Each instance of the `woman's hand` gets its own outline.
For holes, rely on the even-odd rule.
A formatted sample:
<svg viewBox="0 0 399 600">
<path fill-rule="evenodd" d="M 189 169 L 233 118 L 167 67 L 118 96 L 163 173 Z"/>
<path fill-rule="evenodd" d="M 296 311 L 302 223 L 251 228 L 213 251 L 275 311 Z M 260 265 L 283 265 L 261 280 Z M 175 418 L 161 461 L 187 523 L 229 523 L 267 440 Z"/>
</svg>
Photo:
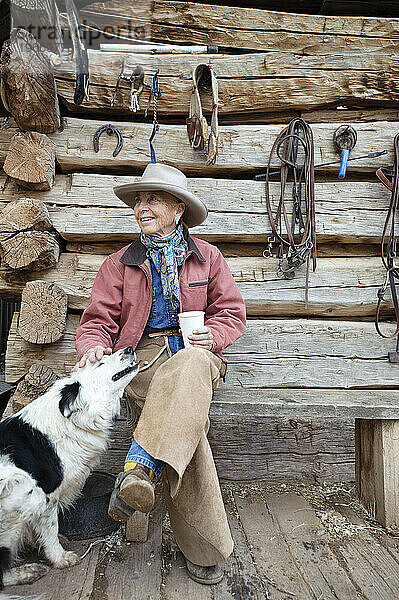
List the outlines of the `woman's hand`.
<svg viewBox="0 0 399 600">
<path fill-rule="evenodd" d="M 213 336 L 211 331 L 208 327 L 204 326 L 205 327 L 200 327 L 193 330 L 191 334 L 188 335 L 188 339 L 191 345 L 197 347 L 205 348 L 206 349 L 211 350 L 213 346 Z"/>
<path fill-rule="evenodd" d="M 112 354 L 112 347 L 105 348 L 100 345 L 98 345 L 89 349 L 74 366 L 71 372 L 77 371 L 79 367 L 80 368 L 84 367 L 88 359 L 92 363 L 96 363 L 96 360 L 100 361 L 105 354 Z"/>
</svg>

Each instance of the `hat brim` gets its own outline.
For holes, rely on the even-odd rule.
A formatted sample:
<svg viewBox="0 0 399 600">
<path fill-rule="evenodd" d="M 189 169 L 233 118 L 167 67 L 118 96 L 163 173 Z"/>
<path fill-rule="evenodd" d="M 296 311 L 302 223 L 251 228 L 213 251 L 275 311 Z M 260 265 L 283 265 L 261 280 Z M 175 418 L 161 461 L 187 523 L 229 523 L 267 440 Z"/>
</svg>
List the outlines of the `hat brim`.
<svg viewBox="0 0 399 600">
<path fill-rule="evenodd" d="M 203 223 L 206 219 L 208 215 L 208 210 L 204 203 L 200 200 L 192 193 L 178 186 L 160 181 L 159 183 L 153 180 L 152 182 L 140 182 L 122 185 L 114 187 L 113 190 L 117 197 L 121 199 L 127 206 L 133 207 L 133 192 L 142 191 L 165 191 L 173 195 L 184 203 L 186 207 L 183 217 L 183 220 L 187 227 L 194 227 Z"/>
</svg>

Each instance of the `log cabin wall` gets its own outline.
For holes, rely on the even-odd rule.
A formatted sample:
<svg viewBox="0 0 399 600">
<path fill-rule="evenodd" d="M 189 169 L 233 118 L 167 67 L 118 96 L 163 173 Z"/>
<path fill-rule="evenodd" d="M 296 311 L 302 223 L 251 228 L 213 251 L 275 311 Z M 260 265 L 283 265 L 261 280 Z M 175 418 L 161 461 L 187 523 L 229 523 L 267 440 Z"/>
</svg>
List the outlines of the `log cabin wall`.
<svg viewBox="0 0 399 600">
<path fill-rule="evenodd" d="M 398 57 L 399 19 L 305 15 L 273 12 L 260 9 L 163 0 L 131 4 L 126 0 L 114 0 L 106 3 L 81 5 L 80 16 L 90 27 L 134 38 L 138 30 L 130 26 L 139 20 L 144 37 L 156 43 L 218 46 L 218 54 L 128 54 L 89 49 L 90 97 L 78 106 L 74 104 L 75 66 L 67 58 L 54 70 L 62 116 L 61 129 L 48 135 L 55 145 L 56 167 L 55 185 L 48 191 L 23 191 L 4 175 L 0 178 L 2 207 L 25 196 L 46 202 L 52 225 L 61 239 L 61 255 L 55 267 L 38 272 L 0 269 L 0 294 L 3 299 L 19 301 L 26 282 L 38 279 L 57 284 L 68 294 L 68 318 L 62 339 L 50 345 L 31 344 L 20 337 L 16 313 L 9 334 L 6 362 L 6 381 L 16 384 L 37 361 L 52 368 L 58 375 L 65 375 L 75 362 L 74 333 L 82 310 L 88 305 L 92 282 L 104 258 L 136 237 L 139 231 L 131 212 L 112 192 L 112 187 L 139 177 L 150 160 L 148 140 L 152 130 L 151 120 L 142 116 L 149 96 L 143 93 L 138 114 L 129 111 L 129 84 L 122 82 L 112 109 L 110 103 L 124 56 L 127 67 L 142 64 L 148 83 L 158 68 L 162 95 L 158 103 L 159 132 L 154 141 L 157 160 L 178 167 L 189 177 L 189 189 L 203 200 L 209 208 L 209 219 L 191 233 L 216 244 L 225 256 L 246 302 L 249 322 L 245 335 L 225 353 L 230 363 L 229 389 L 242 396 L 284 392 L 334 397 L 340 390 L 397 387 L 397 367 L 384 359 L 392 344 L 378 337 L 373 327 L 377 291 L 386 275 L 377 252 L 390 193 L 375 179 L 375 169 L 393 164 L 393 138 L 399 127 Z M 315 481 L 354 481 L 353 420 L 268 417 L 246 410 L 245 403 L 230 414 L 214 410 L 210 438 L 221 478 L 243 480 L 251 477 L 274 482 L 286 478 Z M 254 178 L 265 171 L 272 143 L 282 128 L 295 116 L 302 116 L 312 126 L 315 142 L 315 164 L 339 160 L 332 133 L 342 123 L 352 124 L 359 136 L 353 155 L 367 157 L 349 163 L 346 179 L 338 180 L 338 164 L 316 169 L 316 225 L 318 244 L 318 269 L 309 275 L 309 301 L 305 304 L 305 266 L 290 280 L 277 278 L 277 260 L 261 256 L 271 232 L 265 205 L 265 183 Z M 196 152 L 190 147 L 185 126 L 195 65 L 211 63 L 219 82 L 219 150 L 215 165 L 205 166 L 206 152 Z M 103 467 L 117 472 L 131 435 L 121 420 L 118 424 L 119 437 L 103 461 Z M 101 136 L 99 153 L 93 150 L 93 135 L 98 127 L 108 122 L 118 126 L 123 136 L 123 150 L 114 158 L 115 137 Z M 12 118 L 0 131 L 0 162 L 5 162 L 12 136 L 19 130 Z M 203 95 L 203 110 L 209 121 L 211 100 Z M 384 317 L 392 317 L 392 305 L 385 303 Z M 277 182 L 270 187 L 275 198 L 279 187 Z M 386 150 L 378 159 L 366 155 Z"/>
</svg>

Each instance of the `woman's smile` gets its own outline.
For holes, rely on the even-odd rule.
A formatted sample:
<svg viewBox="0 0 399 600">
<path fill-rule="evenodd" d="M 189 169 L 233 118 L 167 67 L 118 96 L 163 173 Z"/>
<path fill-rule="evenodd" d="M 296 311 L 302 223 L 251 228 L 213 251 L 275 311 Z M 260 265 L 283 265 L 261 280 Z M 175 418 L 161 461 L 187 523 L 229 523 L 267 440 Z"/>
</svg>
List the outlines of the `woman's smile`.
<svg viewBox="0 0 399 600">
<path fill-rule="evenodd" d="M 147 235 L 164 236 L 169 234 L 175 229 L 177 220 L 180 218 L 184 211 L 185 205 L 167 192 L 160 191 L 156 192 L 138 192 L 135 197 L 135 202 L 133 208 L 136 219 L 141 230 Z"/>
</svg>

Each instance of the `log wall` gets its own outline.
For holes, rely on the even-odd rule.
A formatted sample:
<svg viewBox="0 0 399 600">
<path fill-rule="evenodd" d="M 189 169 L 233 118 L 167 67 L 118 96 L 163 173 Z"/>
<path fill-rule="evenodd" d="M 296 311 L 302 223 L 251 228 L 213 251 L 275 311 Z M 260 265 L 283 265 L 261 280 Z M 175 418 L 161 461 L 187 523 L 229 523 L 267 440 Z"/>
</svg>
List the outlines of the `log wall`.
<svg viewBox="0 0 399 600">
<path fill-rule="evenodd" d="M 389 411 L 399 384 L 398 367 L 389 363 L 386 356 L 394 343 L 378 337 L 372 324 L 378 290 L 386 276 L 377 248 L 390 196 L 373 174 L 378 167 L 393 165 L 393 137 L 399 129 L 398 74 L 399 19 L 330 17 L 272 12 L 260 9 L 159 0 L 151 3 L 151 15 L 146 1 L 113 0 L 106 5 L 86 2 L 80 12 L 87 24 L 99 28 L 120 26 L 122 35 L 129 35 L 128 19 L 142 19 L 147 40 L 180 44 L 206 44 L 219 46 L 218 54 L 198 55 L 128 54 L 127 65 L 142 64 L 148 79 L 158 68 L 162 95 L 158 104 L 159 132 L 154 141 L 157 160 L 178 167 L 188 175 L 188 188 L 207 204 L 210 218 L 202 225 L 192 230 L 192 234 L 216 244 L 223 252 L 245 300 L 249 319 L 246 333 L 226 352 L 230 365 L 228 381 L 215 395 L 210 438 L 220 475 L 228 479 L 246 479 L 253 464 L 260 479 L 272 481 L 284 479 L 354 481 L 353 410 L 367 410 L 367 399 L 378 393 L 385 411 Z M 150 160 L 148 140 L 153 124 L 142 116 L 149 96 L 143 93 L 138 114 L 129 113 L 129 84 L 123 81 L 112 109 L 109 105 L 124 54 L 90 50 L 90 97 L 79 106 L 74 104 L 74 64 L 65 59 L 54 70 L 62 112 L 62 128 L 48 137 L 55 143 L 57 168 L 54 186 L 49 191 L 25 191 L 4 176 L 0 176 L 0 207 L 26 196 L 44 200 L 63 247 L 58 265 L 40 273 L 40 279 L 55 283 L 68 294 L 68 325 L 62 339 L 50 345 L 33 345 L 18 335 L 18 313 L 14 317 L 9 336 L 6 363 L 6 379 L 13 384 L 22 378 L 34 362 L 47 365 L 63 376 L 75 363 L 74 334 L 82 310 L 88 305 L 93 279 L 106 256 L 136 238 L 139 232 L 132 213 L 112 192 L 112 187 L 138 178 Z M 339 181 L 337 164 L 316 168 L 316 227 L 319 246 L 317 271 L 309 273 L 309 302 L 305 303 L 305 267 L 291 281 L 277 277 L 277 259 L 261 256 L 271 232 L 265 205 L 265 184 L 253 178 L 265 170 L 272 143 L 285 124 L 300 114 L 313 126 L 316 164 L 340 160 L 331 137 L 341 123 L 352 124 L 359 139 L 351 157 L 385 151 L 379 158 L 367 157 L 349 163 L 347 177 Z M 205 166 L 206 152 L 195 152 L 188 143 L 185 123 L 192 86 L 192 69 L 203 61 L 212 65 L 219 80 L 220 104 L 219 153 L 215 165 Z M 265 392 L 296 401 L 303 393 L 310 398 L 308 411 L 302 418 L 267 416 Z M 36 272 L 17 273 L 3 265 L 0 269 L 0 298 L 18 301 L 26 282 L 39 278 Z M 131 435 L 123 420 L 117 422 L 118 441 L 103 460 L 103 467 L 117 473 Z M 99 126 L 111 121 L 123 134 L 123 150 L 113 159 L 115 137 L 102 136 L 98 154 L 93 149 L 93 135 Z M 12 119 L 0 131 L 0 164 L 4 163 L 16 125 Z M 389 321 L 393 315 L 391 302 L 383 304 L 383 316 Z M 209 121 L 210 100 L 205 96 L 202 107 Z M 279 183 L 271 183 L 272 199 L 277 198 Z M 325 419 L 340 414 L 340 420 Z"/>
</svg>

